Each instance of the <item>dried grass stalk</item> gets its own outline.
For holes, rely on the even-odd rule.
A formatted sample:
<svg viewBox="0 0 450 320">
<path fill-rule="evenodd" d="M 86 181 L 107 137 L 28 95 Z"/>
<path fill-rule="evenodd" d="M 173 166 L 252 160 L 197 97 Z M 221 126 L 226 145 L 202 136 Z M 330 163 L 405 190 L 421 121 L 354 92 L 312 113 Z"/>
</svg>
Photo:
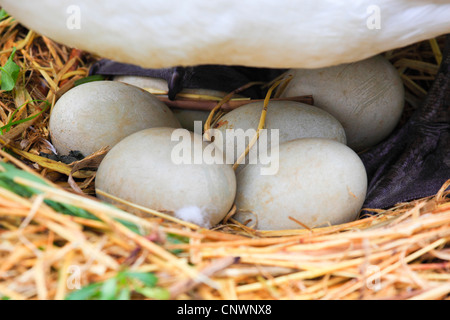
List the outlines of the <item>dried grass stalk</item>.
<svg viewBox="0 0 450 320">
<path fill-rule="evenodd" d="M 123 269 L 153 273 L 157 278 L 159 288 L 165 288 L 173 299 L 448 299 L 450 292 L 450 203 L 449 180 L 435 196 L 397 205 L 387 210 L 370 210 L 374 214 L 346 224 L 319 228 L 276 231 L 257 231 L 232 219 L 233 209 L 222 223 L 210 230 L 176 219 L 169 214 L 141 207 L 116 198 L 116 207 L 103 203 L 94 198 L 93 182 L 95 170 L 85 170 L 96 158 L 68 165 L 45 158 L 40 154 L 52 152 L 48 129 L 50 108 L 32 121 L 13 127 L 8 134 L 0 137 L 0 141 L 7 152 L 0 150 L 1 163 L 12 163 L 28 174 L 15 177 L 11 183 L 21 187 L 27 186 L 39 191 L 31 196 L 20 195 L 0 184 L 0 298 L 19 299 L 63 299 L 79 285 L 83 286 L 110 279 Z M 73 86 L 75 81 L 86 76 L 90 65 L 97 58 L 80 51 L 65 47 L 24 28 L 11 18 L 0 21 L 0 64 L 5 64 L 14 46 L 17 50 L 14 61 L 21 67 L 21 75 L 13 93 L 0 92 L 0 126 L 40 112 L 39 103 L 29 103 L 17 113 L 17 107 L 30 100 L 46 100 L 52 107 L 59 97 Z M 406 118 L 419 99 L 425 95 L 442 57 L 440 50 L 443 40 L 439 38 L 385 53 L 386 57 L 399 69 L 407 90 Z M 215 105 L 204 129 L 208 128 L 227 110 L 221 110 L 231 98 L 231 94 Z M 62 214 L 52 206 L 55 202 L 83 210 L 92 216 Z M 143 299 L 143 295 L 135 294 L 133 298 Z M 38 184 L 35 177 L 47 184 Z"/>
</svg>

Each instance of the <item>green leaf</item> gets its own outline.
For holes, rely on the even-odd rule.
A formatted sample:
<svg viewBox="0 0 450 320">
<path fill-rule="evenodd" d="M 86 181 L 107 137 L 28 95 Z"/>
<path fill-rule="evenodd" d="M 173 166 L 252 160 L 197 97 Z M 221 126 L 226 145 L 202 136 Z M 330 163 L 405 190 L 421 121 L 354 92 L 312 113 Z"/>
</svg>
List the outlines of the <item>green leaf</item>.
<svg viewBox="0 0 450 320">
<path fill-rule="evenodd" d="M 123 272 L 123 275 L 127 277 L 127 278 L 139 280 L 139 281 L 146 286 L 151 287 L 155 286 L 158 280 L 156 276 L 152 273 L 142 272 L 127 271 Z"/>
<path fill-rule="evenodd" d="M 182 244 L 189 243 L 189 238 L 187 237 L 177 235 L 168 233 L 166 238 L 167 242 L 171 244 Z M 169 251 L 176 255 L 181 253 L 185 250 L 179 249 L 173 249 Z"/>
<path fill-rule="evenodd" d="M 86 83 L 96 81 L 100 81 L 105 80 L 105 77 L 101 75 L 92 75 L 78 80 L 74 82 L 74 86 L 77 86 Z"/>
<path fill-rule="evenodd" d="M 34 195 L 43 193 L 40 190 L 18 184 L 19 183 L 14 182 L 14 178 L 18 177 L 48 186 L 49 186 L 45 181 L 34 175 L 18 168 L 11 164 L 2 162 L 0 160 L 0 187 L 10 191 L 23 197 L 29 198 Z M 68 204 L 47 199 L 43 201 L 57 212 L 68 215 L 99 221 L 99 219 L 88 211 L 84 209 Z M 139 234 L 139 228 L 133 223 L 119 219 L 114 219 L 135 233 Z"/>
<path fill-rule="evenodd" d="M 38 177 L 32 174 L 17 168 L 13 165 L 8 163 L 0 162 L 0 168 L 4 169 L 0 173 L 0 182 L 3 187 L 11 191 L 24 197 L 30 197 L 35 194 L 39 194 L 43 192 L 36 189 L 29 187 L 23 186 L 14 182 L 14 178 L 18 177 L 32 181 L 43 185 L 48 186 L 46 182 Z"/>
<path fill-rule="evenodd" d="M 104 282 L 101 287 L 99 300 L 114 300 L 116 299 L 117 289 L 117 279 L 115 278 L 111 278 Z"/>
<path fill-rule="evenodd" d="M 5 125 L 1 127 L 0 128 L 0 135 L 3 135 L 3 132 L 7 132 L 10 130 L 11 126 L 29 121 L 37 117 L 47 110 L 47 108 L 50 107 L 50 103 L 48 101 L 44 100 L 32 100 L 27 102 L 26 102 L 16 109 L 11 116 L 11 119 L 13 119 L 14 115 L 23 107 L 27 104 L 31 102 L 45 102 L 45 107 L 38 113 L 34 115 L 24 119 L 19 120 L 12 122 L 12 120 Z"/>
<path fill-rule="evenodd" d="M 171 298 L 170 297 L 169 291 L 163 288 L 155 287 L 158 279 L 153 273 L 140 272 L 123 270 L 117 273 L 115 277 L 109 279 L 103 282 L 94 283 L 72 292 L 66 296 L 66 300 L 130 300 L 131 296 L 131 292 L 135 291 L 148 298 L 162 300 Z M 133 283 L 129 280 L 137 280 L 145 287 L 137 286 L 137 282 Z"/>
<path fill-rule="evenodd" d="M 93 298 L 99 295 L 100 289 L 102 285 L 102 283 L 94 283 L 89 285 L 88 285 L 78 290 L 74 291 L 70 293 L 66 296 L 65 300 L 88 300 Z"/>
<path fill-rule="evenodd" d="M 30 190 L 26 187 L 22 186 L 15 183 L 9 179 L 3 179 L 2 174 L 1 172 L 0 175 L 0 187 L 12 192 L 22 197 L 26 197 L 27 198 L 31 197 L 34 193 L 29 191 Z"/>
<path fill-rule="evenodd" d="M 0 21 L 1 21 L 9 16 L 9 14 L 4 10 L 6 9 L 1 9 L 0 12 Z"/>
<path fill-rule="evenodd" d="M 58 202 L 51 200 L 46 199 L 45 202 L 47 204 L 51 207 L 56 211 L 64 214 L 93 220 L 100 221 L 98 218 L 89 212 L 81 208 L 68 204 Z"/>
<path fill-rule="evenodd" d="M 50 186 L 45 181 L 34 175 L 20 169 L 9 163 L 0 162 L 0 172 L 0 186 L 23 197 L 29 198 L 33 195 L 43 193 L 39 190 L 34 188 L 20 185 L 13 180 L 18 177 L 47 186 Z M 87 211 L 81 208 L 75 206 L 46 199 L 45 203 L 51 207 L 56 211 L 65 214 L 99 221 L 99 219 Z"/>
<path fill-rule="evenodd" d="M 136 288 L 135 290 L 139 293 L 143 295 L 148 298 L 160 300 L 166 300 L 170 298 L 170 294 L 168 290 L 164 288 L 156 287 L 152 288 L 147 287 L 143 288 Z"/>
<path fill-rule="evenodd" d="M 120 223 L 126 227 L 130 230 L 137 234 L 141 234 L 139 227 L 134 223 L 120 219 L 113 219 L 116 221 Z"/>
<path fill-rule="evenodd" d="M 121 289 L 117 297 L 117 300 L 130 300 L 130 296 L 131 296 L 129 288 L 125 288 Z"/>
<path fill-rule="evenodd" d="M 13 60 L 16 50 L 16 48 L 14 47 L 10 56 L 7 61 L 3 67 L 0 67 L 1 72 L 0 75 L 1 86 L 1 90 L 10 91 L 14 88 L 17 81 L 20 69 L 20 68 Z"/>
</svg>

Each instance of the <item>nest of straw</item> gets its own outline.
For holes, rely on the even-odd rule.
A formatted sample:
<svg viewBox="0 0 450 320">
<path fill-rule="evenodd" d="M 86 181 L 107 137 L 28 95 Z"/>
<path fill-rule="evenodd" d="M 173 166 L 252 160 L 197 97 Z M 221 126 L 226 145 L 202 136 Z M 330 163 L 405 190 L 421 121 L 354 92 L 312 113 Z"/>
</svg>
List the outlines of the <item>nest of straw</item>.
<svg viewBox="0 0 450 320">
<path fill-rule="evenodd" d="M 48 122 L 51 109 L 59 97 L 87 75 L 90 66 L 98 57 L 58 44 L 23 27 L 10 16 L 0 21 L 0 64 L 4 66 L 15 46 L 14 62 L 21 68 L 14 91 L 0 93 L 0 127 L 9 126 L 0 137 L 3 148 L 0 153 L 0 299 L 188 299 L 225 300 L 324 299 L 450 299 L 450 203 L 449 180 L 435 196 L 396 205 L 388 210 L 370 210 L 373 214 L 345 224 L 321 228 L 278 231 L 256 231 L 233 220 L 231 211 L 221 224 L 210 230 L 176 219 L 169 215 L 128 203 L 112 206 L 96 200 L 94 186 L 95 168 L 105 151 L 101 150 L 87 159 L 66 164 L 48 159 L 41 153 L 51 153 L 53 147 L 49 141 Z M 441 57 L 442 39 L 438 38 L 384 53 L 401 73 L 406 89 L 406 106 L 401 125 L 424 97 L 436 74 Z M 46 109 L 43 101 L 47 101 L 51 108 Z"/>
</svg>

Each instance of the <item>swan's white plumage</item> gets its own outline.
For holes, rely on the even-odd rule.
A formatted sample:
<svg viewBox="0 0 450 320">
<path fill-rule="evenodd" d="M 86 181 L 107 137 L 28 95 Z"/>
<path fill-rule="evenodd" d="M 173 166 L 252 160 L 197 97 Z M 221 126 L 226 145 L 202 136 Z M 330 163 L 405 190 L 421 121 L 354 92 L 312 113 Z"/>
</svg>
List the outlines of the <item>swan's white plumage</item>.
<svg viewBox="0 0 450 320">
<path fill-rule="evenodd" d="M 450 32 L 450 0 L 309 0 L 297 1 L 281 0 L 277 1 L 259 0 L 216 0 L 212 1 L 196 0 L 177 1 L 171 0 L 135 0 L 126 2 L 119 0 L 0 0 L 0 5 L 26 26 L 63 44 L 92 52 L 107 58 L 151 68 L 208 64 L 239 65 L 280 68 L 317 68 L 361 60 L 384 51 L 404 46 Z M 366 23 L 375 13 L 367 9 L 375 4 L 380 10 L 380 29 L 369 29 Z M 67 27 L 67 21 L 74 12 L 67 9 L 72 5 L 80 9 L 80 28 L 71 29 Z"/>
</svg>

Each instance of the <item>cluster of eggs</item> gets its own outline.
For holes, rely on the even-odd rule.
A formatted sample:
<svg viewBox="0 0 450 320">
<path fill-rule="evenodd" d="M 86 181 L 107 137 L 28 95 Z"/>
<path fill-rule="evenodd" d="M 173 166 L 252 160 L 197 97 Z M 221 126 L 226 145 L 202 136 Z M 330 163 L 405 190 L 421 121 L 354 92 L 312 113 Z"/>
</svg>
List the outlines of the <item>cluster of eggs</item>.
<svg viewBox="0 0 450 320">
<path fill-rule="evenodd" d="M 258 145 L 256 159 L 250 159 L 251 152 L 238 167 L 233 168 L 241 151 L 247 147 L 259 123 L 263 106 L 263 102 L 253 102 L 226 113 L 215 126 L 212 142 L 192 130 L 194 121 L 205 121 L 208 112 L 172 110 L 143 88 L 150 87 L 166 91 L 167 84 L 155 79 L 135 78 L 118 78 L 113 81 L 100 81 L 83 84 L 70 90 L 59 99 L 53 108 L 50 120 L 51 141 L 61 155 L 77 149 L 87 156 L 105 146 L 112 147 L 99 166 L 95 181 L 96 188 L 120 198 L 157 210 L 173 212 L 177 217 L 208 227 L 218 224 L 236 203 L 236 220 L 260 230 L 278 230 L 339 224 L 355 220 L 365 200 L 367 185 L 367 176 L 364 166 L 357 153 L 383 140 L 394 129 L 402 113 L 404 97 L 403 86 L 395 68 L 383 57 L 376 56 L 359 62 L 320 69 L 295 69 L 287 71 L 294 76 L 283 92 L 284 97 L 313 94 L 314 106 L 291 101 L 269 101 L 264 128 L 267 133 Z M 270 152 L 269 161 L 260 161 L 261 146 Z"/>
</svg>

